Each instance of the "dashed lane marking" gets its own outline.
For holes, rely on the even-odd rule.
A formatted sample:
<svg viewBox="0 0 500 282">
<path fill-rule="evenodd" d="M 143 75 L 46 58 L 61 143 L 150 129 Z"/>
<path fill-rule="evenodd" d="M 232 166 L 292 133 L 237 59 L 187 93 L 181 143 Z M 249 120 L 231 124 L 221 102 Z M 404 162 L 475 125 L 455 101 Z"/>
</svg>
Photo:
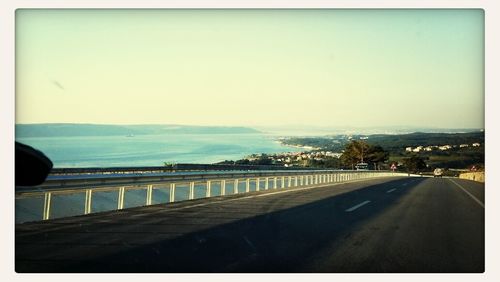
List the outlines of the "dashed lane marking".
<svg viewBox="0 0 500 282">
<path fill-rule="evenodd" d="M 365 201 L 348 209 L 345 210 L 345 212 L 351 212 L 371 202 L 368 200 L 366 201 Z"/>
<path fill-rule="evenodd" d="M 392 189 L 391 189 L 387 191 L 386 192 L 386 193 L 390 193 L 396 190 L 398 190 L 394 188 Z"/>
</svg>

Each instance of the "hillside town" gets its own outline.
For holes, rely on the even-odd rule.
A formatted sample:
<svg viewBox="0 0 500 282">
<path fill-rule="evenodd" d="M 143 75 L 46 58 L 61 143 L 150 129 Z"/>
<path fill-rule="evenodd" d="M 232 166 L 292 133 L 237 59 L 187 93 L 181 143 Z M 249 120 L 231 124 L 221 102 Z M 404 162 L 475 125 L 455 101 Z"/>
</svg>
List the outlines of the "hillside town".
<svg viewBox="0 0 500 282">
<path fill-rule="evenodd" d="M 461 148 L 476 147 L 480 147 L 481 145 L 482 144 L 475 142 L 477 143 L 468 144 L 452 145 L 443 145 L 437 146 L 439 145 L 428 146 L 406 147 L 405 150 L 407 152 L 412 152 L 416 153 L 423 152 L 431 152 L 436 150 L 445 151 L 449 150 L 453 148 Z"/>
<path fill-rule="evenodd" d="M 272 164 L 284 164 L 284 166 L 290 166 L 302 164 L 306 161 L 311 160 L 318 161 L 322 161 L 334 158 L 339 159 L 342 153 L 333 152 L 329 151 L 304 151 L 302 152 L 289 152 L 269 154 L 253 154 L 244 158 L 244 160 L 248 160 L 249 162 L 253 162 L 261 160 L 264 158 L 268 158 Z"/>
</svg>

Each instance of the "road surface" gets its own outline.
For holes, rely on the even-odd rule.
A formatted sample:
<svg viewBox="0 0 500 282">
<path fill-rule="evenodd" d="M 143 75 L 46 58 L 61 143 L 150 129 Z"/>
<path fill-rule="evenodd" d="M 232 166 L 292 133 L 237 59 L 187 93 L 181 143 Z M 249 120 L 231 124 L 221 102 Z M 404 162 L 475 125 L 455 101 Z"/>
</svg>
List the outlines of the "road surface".
<svg viewBox="0 0 500 282">
<path fill-rule="evenodd" d="M 461 179 L 413 177 L 399 177 L 356 181 L 340 184 L 329 184 L 322 187 L 264 191 L 139 208 L 41 222 L 16 225 L 16 272 L 66 272 L 91 273 L 114 272 L 158 272 L 165 273 L 228 272 L 262 273 L 273 272 L 361 272 L 365 273 L 392 272 L 413 272 L 484 273 L 484 216 L 484 184 Z"/>
</svg>

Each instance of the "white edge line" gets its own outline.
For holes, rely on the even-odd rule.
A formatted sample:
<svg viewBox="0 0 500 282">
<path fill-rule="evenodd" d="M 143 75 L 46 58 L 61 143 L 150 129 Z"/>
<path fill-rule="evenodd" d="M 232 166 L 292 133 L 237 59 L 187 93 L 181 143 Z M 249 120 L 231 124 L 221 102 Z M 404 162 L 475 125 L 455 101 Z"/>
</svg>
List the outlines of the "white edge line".
<svg viewBox="0 0 500 282">
<path fill-rule="evenodd" d="M 394 188 L 392 189 L 391 189 L 387 191 L 386 192 L 386 193 L 390 193 L 398 189 Z"/>
<path fill-rule="evenodd" d="M 366 205 L 367 204 L 371 202 L 368 200 L 366 201 L 365 201 L 348 209 L 344 211 L 347 212 L 351 212 L 361 207 L 362 206 Z"/>
<path fill-rule="evenodd" d="M 473 195 L 469 192 L 463 187 L 462 186 L 451 179 L 449 179 L 450 181 L 456 185 L 461 189 L 474 200 L 482 207 L 485 208 L 484 203 L 483 203 Z"/>
</svg>

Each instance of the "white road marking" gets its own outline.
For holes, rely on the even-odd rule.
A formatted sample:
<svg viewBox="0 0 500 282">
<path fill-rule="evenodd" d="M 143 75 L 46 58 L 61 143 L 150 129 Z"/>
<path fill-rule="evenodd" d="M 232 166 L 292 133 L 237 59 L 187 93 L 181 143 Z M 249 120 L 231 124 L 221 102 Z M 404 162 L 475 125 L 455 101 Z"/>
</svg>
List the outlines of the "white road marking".
<svg viewBox="0 0 500 282">
<path fill-rule="evenodd" d="M 402 186 L 405 186 L 409 183 L 403 183 Z"/>
<path fill-rule="evenodd" d="M 475 201 L 482 207 L 484 208 L 484 203 L 483 203 L 473 195 L 469 192 L 463 187 L 462 186 L 451 179 L 449 179 L 449 180 L 461 189 Z"/>
<path fill-rule="evenodd" d="M 314 186 L 310 186 L 298 188 L 293 188 L 289 190 L 283 190 L 281 191 L 262 194 L 249 196 L 245 196 L 240 198 L 230 199 L 222 199 L 218 201 L 197 204 L 176 208 L 167 209 L 163 209 L 153 212 L 148 213 L 148 215 L 173 211 L 183 210 L 193 208 L 206 206 L 210 205 L 230 202 L 237 201 L 254 198 L 271 196 L 273 195 L 285 193 L 296 192 L 306 190 L 311 190 L 316 188 L 320 188 L 330 186 L 338 186 L 349 183 L 353 183 L 366 181 L 366 179 L 361 179 L 357 180 L 352 180 L 347 182 L 337 183 L 331 183 Z"/>
<path fill-rule="evenodd" d="M 254 250 L 252 251 L 256 251 L 256 248 L 255 247 L 251 242 L 246 236 L 243 236 L 243 238 L 248 245 Z"/>
<path fill-rule="evenodd" d="M 366 201 L 365 201 L 348 209 L 344 211 L 347 212 L 351 212 L 361 207 L 362 206 L 366 205 L 367 204 L 371 202 L 368 200 Z"/>
<path fill-rule="evenodd" d="M 387 191 L 386 192 L 386 193 L 390 193 L 398 189 L 394 188 L 392 189 L 391 189 Z"/>
</svg>

